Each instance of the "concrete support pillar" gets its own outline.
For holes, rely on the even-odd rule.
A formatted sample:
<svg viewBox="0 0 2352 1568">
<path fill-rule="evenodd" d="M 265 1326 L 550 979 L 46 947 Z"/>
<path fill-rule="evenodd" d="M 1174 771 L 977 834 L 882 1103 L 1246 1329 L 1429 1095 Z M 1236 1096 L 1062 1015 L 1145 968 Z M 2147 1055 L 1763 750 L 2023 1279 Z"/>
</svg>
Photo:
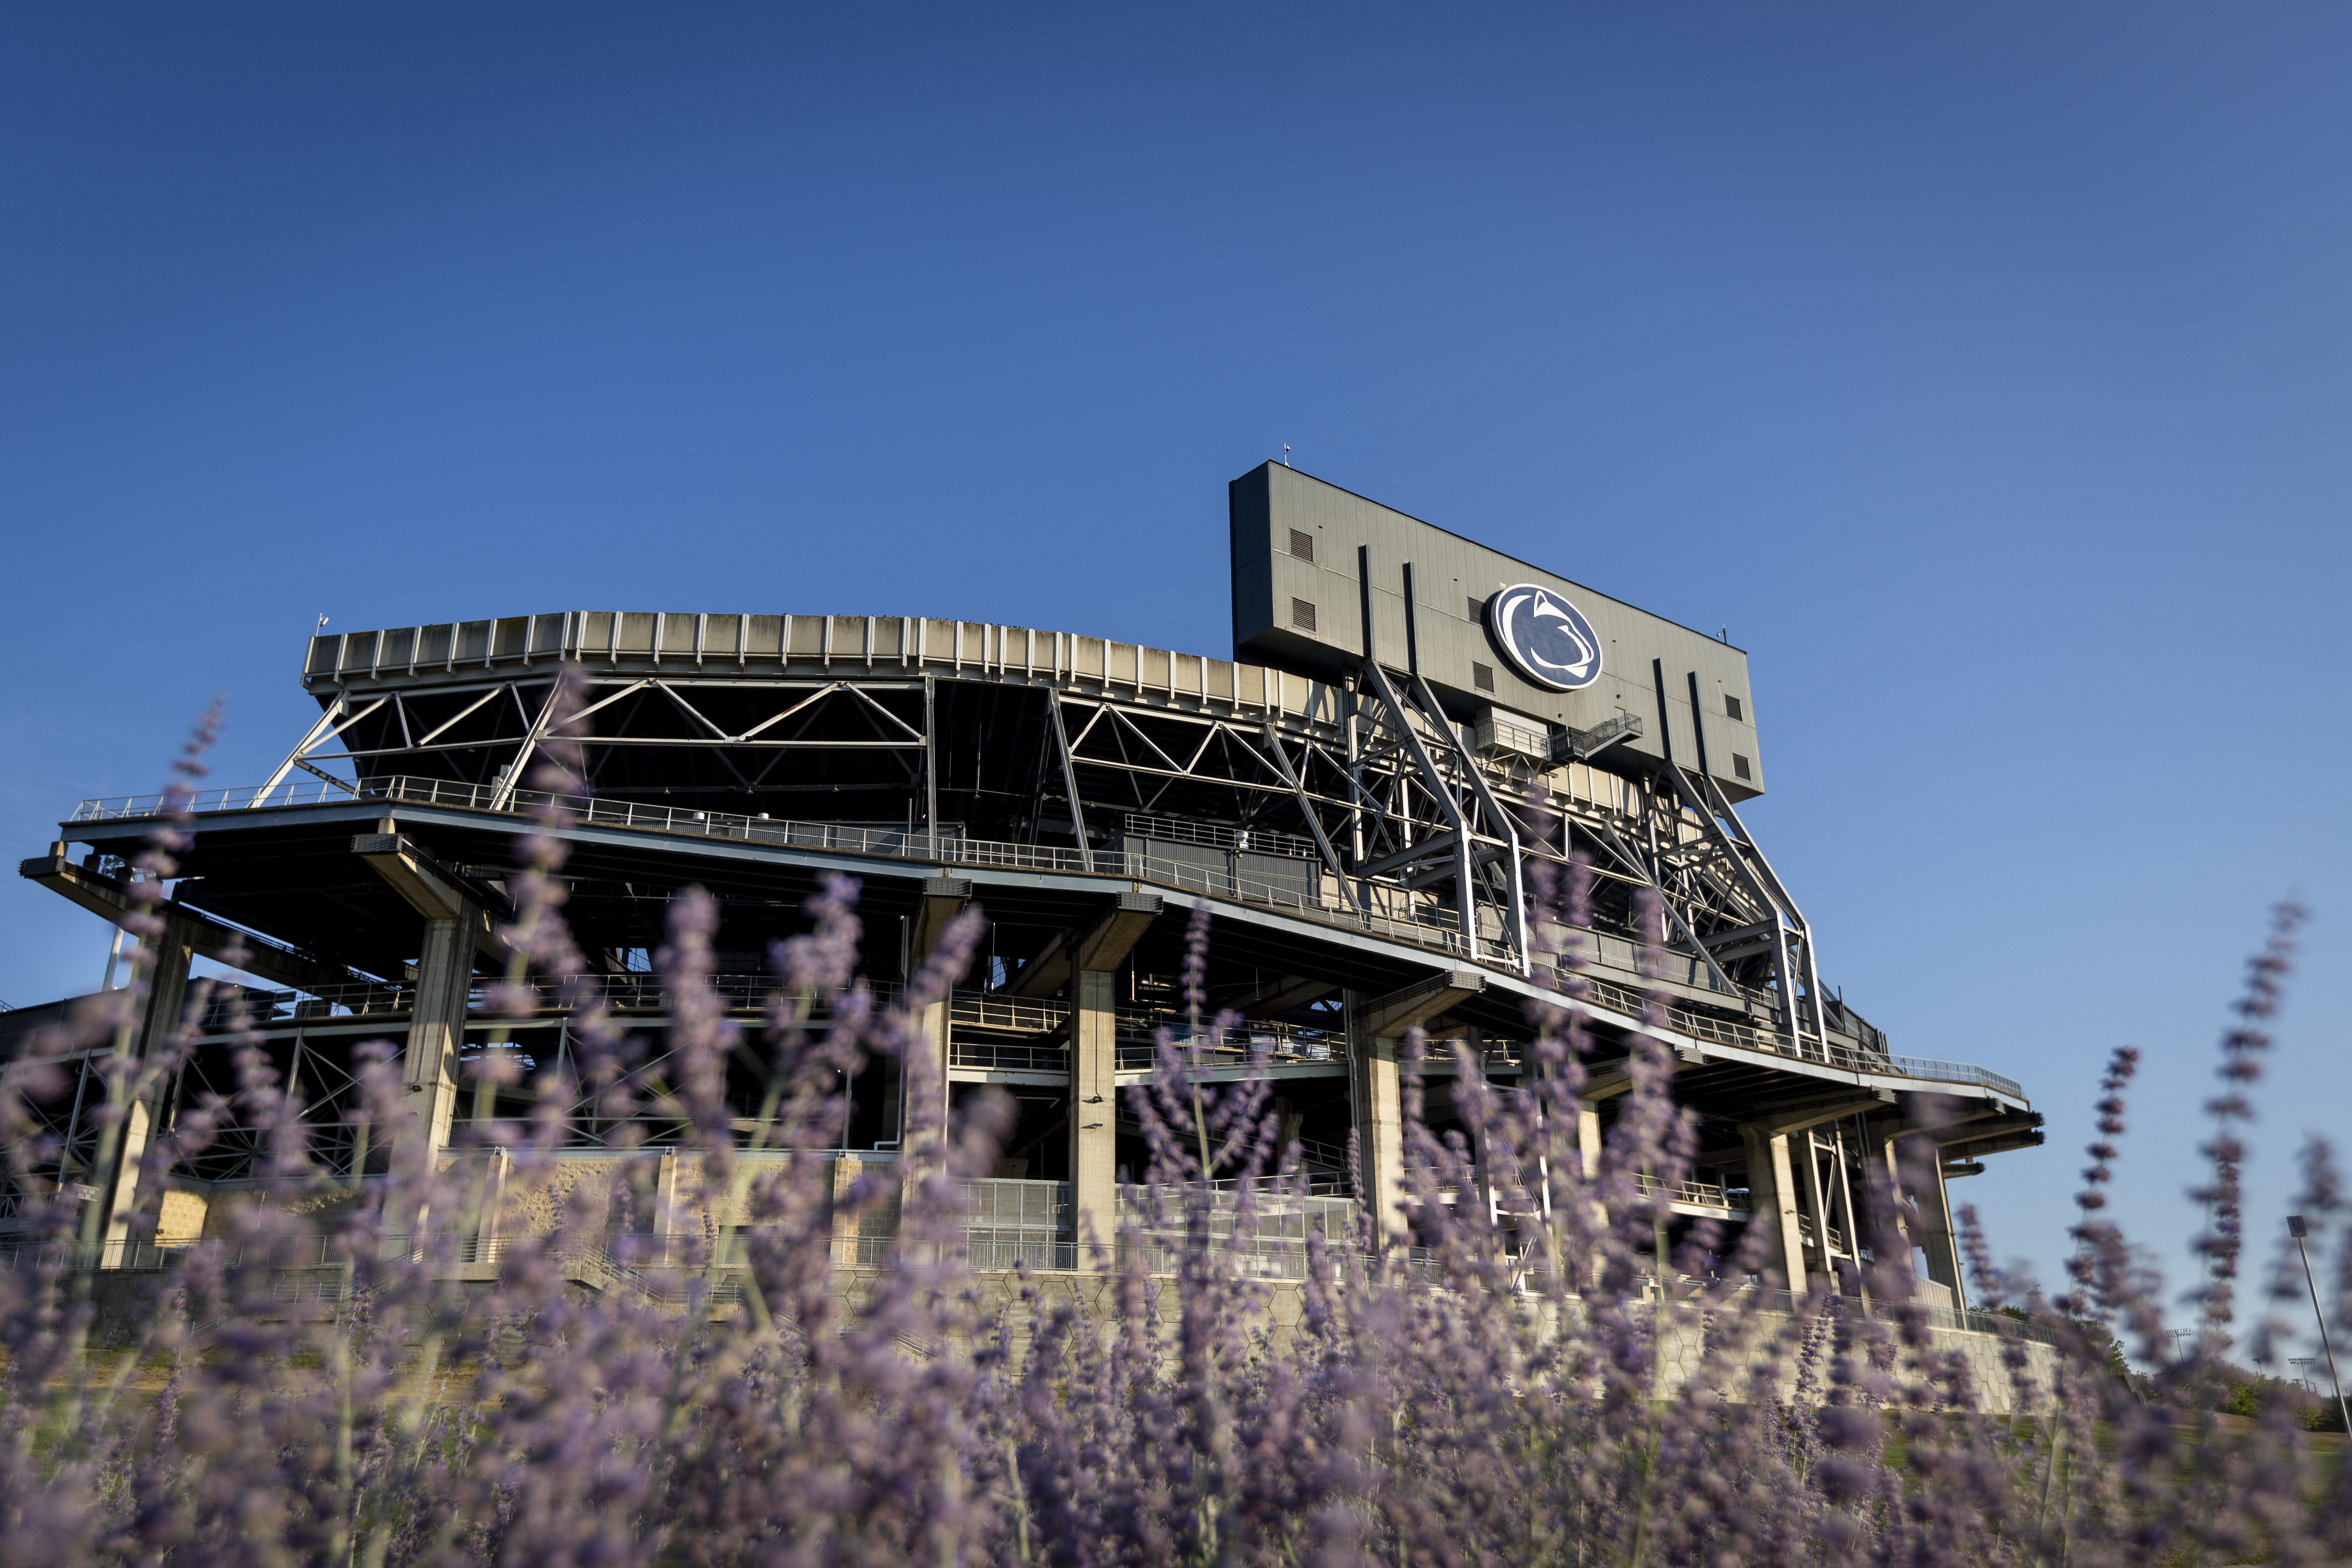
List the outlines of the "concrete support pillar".
<svg viewBox="0 0 2352 1568">
<path fill-rule="evenodd" d="M 1588 1181 L 1597 1178 L 1600 1173 L 1602 1150 L 1602 1135 L 1598 1100 L 1580 1098 L 1577 1102 L 1578 1142 L 1581 1157 L 1583 1174 Z"/>
<path fill-rule="evenodd" d="M 928 1051 L 934 1103 L 929 1107 L 929 1117 L 934 1139 L 940 1136 L 945 1126 L 950 1101 L 949 1075 L 952 1056 L 951 1001 L 943 998 L 922 1010 L 919 1019 L 919 1038 Z M 906 1152 L 906 1131 L 908 1119 L 901 1118 L 901 1152 Z M 902 1078 L 902 1096 L 907 1081 Z"/>
<path fill-rule="evenodd" d="M 403 1078 L 407 1103 L 428 1150 L 437 1152 L 449 1142 L 457 1094 L 457 1061 L 462 1042 L 480 910 L 465 903 L 455 918 L 427 920 L 418 957 L 415 1003 L 403 1056 Z"/>
<path fill-rule="evenodd" d="M 1110 1248 L 1117 1236 L 1117 1022 L 1118 974 L 1136 945 L 1163 910 L 1159 895 L 1130 891 L 1120 893 L 1085 933 L 1068 933 L 1057 945 L 1071 1005 L 1067 1162 L 1073 1194 L 1073 1240 Z M 1075 1260 L 1080 1268 L 1090 1268 L 1094 1260 L 1083 1253 Z"/>
<path fill-rule="evenodd" d="M 1741 1129 L 1747 1151 L 1751 1207 L 1750 1225 L 1768 1226 L 1767 1267 L 1780 1269 L 1790 1291 L 1801 1294 L 1807 1290 L 1805 1260 L 1790 1135 L 1752 1127 Z"/>
<path fill-rule="evenodd" d="M 1398 1038 L 1370 1032 L 1369 1010 L 1359 993 L 1347 993 L 1350 1082 L 1359 1157 L 1359 1199 L 1374 1221 L 1377 1234 L 1386 1237 L 1403 1232 L 1402 1194 L 1403 1140 Z"/>
<path fill-rule="evenodd" d="M 841 1213 L 848 1202 L 852 1187 L 860 1173 L 859 1164 L 845 1153 L 832 1161 L 830 1167 L 830 1195 L 835 1216 L 833 1233 L 837 1240 L 853 1238 L 859 1234 L 858 1221 Z M 856 1252 L 853 1247 L 846 1258 L 836 1257 L 836 1261 L 857 1262 Z"/>
<path fill-rule="evenodd" d="M 1801 1181 L 1811 1191 L 1812 1217 L 1824 1233 L 1820 1237 L 1826 1270 L 1826 1227 L 1829 1211 L 1813 1156 L 1811 1130 L 1854 1114 L 1879 1111 L 1889 1097 L 1875 1089 L 1867 1097 L 1841 1097 L 1781 1107 L 1740 1127 L 1746 1151 L 1751 1202 L 1750 1226 L 1768 1226 L 1767 1266 L 1780 1268 L 1792 1292 L 1804 1293 L 1813 1287 L 1809 1279 L 1801 1223 Z M 1792 1150 L 1791 1138 L 1801 1135 L 1807 1142 Z M 1806 1163 L 1801 1177 L 1796 1166 L 1799 1157 Z"/>
<path fill-rule="evenodd" d="M 1383 1237 L 1403 1233 L 1403 1135 L 1399 1052 L 1403 1037 L 1413 1027 L 1439 1017 L 1484 990 L 1485 977 L 1474 970 L 1444 971 L 1375 999 L 1352 991 L 1344 994 L 1349 1058 L 1351 1098 L 1359 1148 L 1360 1190 L 1358 1195 Z"/>
<path fill-rule="evenodd" d="M 1879 1139 L 1886 1193 L 1892 1201 L 1889 1205 L 1891 1221 L 1895 1233 L 1895 1244 L 1907 1269 L 1911 1248 L 1916 1245 L 1913 1226 L 1906 1217 L 1904 1206 L 1905 1188 L 1900 1164 L 1897 1136 L 1889 1135 Z"/>
<path fill-rule="evenodd" d="M 852 1187 L 861 1173 L 861 1164 L 845 1153 L 832 1160 L 830 1166 L 830 1232 L 833 1241 L 833 1261 L 836 1267 L 857 1267 L 867 1260 L 860 1237 L 866 1226 L 858 1215 L 846 1212 Z M 875 1235 L 886 1234 L 884 1223 L 877 1223 L 872 1227 Z M 895 1232 L 895 1223 L 887 1227 Z"/>
<path fill-rule="evenodd" d="M 916 913 L 910 917 L 906 934 L 905 970 L 909 978 L 929 958 L 949 924 L 969 906 L 973 889 L 971 880 L 941 872 L 923 879 Z M 919 1021 L 920 1038 L 928 1044 L 938 1100 L 930 1110 L 935 1124 L 944 1126 L 950 1100 L 948 1075 L 951 1061 L 951 999 L 945 998 L 924 1011 Z M 902 1072 L 898 1091 L 900 1098 L 898 1140 L 902 1153 L 906 1151 L 908 1106 L 905 1105 L 906 1081 Z"/>
<path fill-rule="evenodd" d="M 947 1148 L 946 1132 L 950 1094 L 948 1072 L 951 1056 L 951 1003 L 944 999 L 921 1010 L 916 1020 L 917 1037 L 908 1043 L 908 1055 L 921 1051 L 929 1063 L 928 1105 L 917 1102 L 917 1075 L 906 1069 L 898 1074 L 898 1174 L 899 1212 L 903 1214 L 925 1179 L 943 1169 Z"/>
<path fill-rule="evenodd" d="M 1924 1251 L 1929 1279 L 1950 1290 L 1955 1310 L 1966 1313 L 1967 1302 L 1958 1242 L 1950 1215 L 1939 1147 L 1925 1137 L 1911 1139 L 1903 1152 L 1922 1169 L 1912 1173 L 1921 1178 L 1907 1187 L 1920 1222 L 1918 1234 L 1912 1239 Z"/>
<path fill-rule="evenodd" d="M 1116 975 L 1108 971 L 1081 970 L 1075 974 L 1071 1040 L 1069 1173 L 1073 1186 L 1075 1237 L 1083 1248 L 1089 1241 L 1107 1248 L 1113 1245 L 1117 1235 L 1116 1147 L 1117 1107 Z"/>
<path fill-rule="evenodd" d="M 162 1131 L 173 1089 L 171 1077 L 148 1086 L 143 1093 L 133 1093 L 142 1065 L 162 1049 L 181 1025 L 194 950 L 192 922 L 163 911 L 164 930 L 148 945 L 152 960 L 147 969 L 145 1005 L 126 1045 L 130 1060 L 112 1065 L 108 1089 L 109 1100 L 125 1110 L 115 1141 L 113 1159 L 98 1182 L 104 1217 L 100 1237 L 109 1244 L 121 1244 L 130 1237 L 130 1220 L 140 1201 L 141 1165 L 151 1141 Z"/>
<path fill-rule="evenodd" d="M 406 1102 L 428 1150 L 437 1152 L 448 1143 L 457 1099 L 457 1068 L 476 951 L 499 952 L 490 932 L 480 891 L 462 877 L 436 863 L 427 852 L 400 833 L 395 818 L 380 820 L 376 832 L 352 836 L 350 848 L 423 918 L 412 1021 L 404 1046 L 402 1069 Z"/>
<path fill-rule="evenodd" d="M 486 1243 L 494 1243 L 499 1237 L 505 1198 L 512 1166 L 511 1156 L 503 1145 L 493 1148 L 488 1154 L 480 1206 L 478 1234 Z"/>
<path fill-rule="evenodd" d="M 667 1237 L 678 1232 L 679 1175 L 680 1160 L 677 1149 L 665 1149 L 658 1157 L 654 1196 L 653 1232 L 657 1236 Z"/>
</svg>

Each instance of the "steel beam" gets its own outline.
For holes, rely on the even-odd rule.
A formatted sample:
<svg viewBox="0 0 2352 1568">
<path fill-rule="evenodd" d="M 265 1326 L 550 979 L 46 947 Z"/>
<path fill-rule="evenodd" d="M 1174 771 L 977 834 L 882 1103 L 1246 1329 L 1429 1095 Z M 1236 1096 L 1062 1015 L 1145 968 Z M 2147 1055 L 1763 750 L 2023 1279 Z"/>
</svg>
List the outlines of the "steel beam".
<svg viewBox="0 0 2352 1568">
<path fill-rule="evenodd" d="M 273 944 L 181 904 L 167 905 L 173 918 L 184 921 L 194 952 L 215 962 L 229 963 L 228 953 L 241 953 L 236 965 L 240 971 L 295 990 L 314 993 L 357 984 L 377 985 L 381 983 Z M 118 925 L 132 906 L 125 884 L 70 862 L 59 844 L 48 857 L 20 862 L 19 874 L 57 892 L 100 917 Z"/>
<path fill-rule="evenodd" d="M 298 760 L 303 757 L 332 731 L 334 721 L 345 706 L 345 698 L 339 692 L 319 718 L 275 771 L 247 805 L 247 810 L 267 799 L 293 769 Z"/>
<path fill-rule="evenodd" d="M 1419 699 L 1431 716 L 1444 722 L 1464 775 L 1497 833 L 1507 840 L 1510 925 L 1522 974 L 1531 974 L 1531 952 L 1528 935 L 1523 863 L 1517 824 L 1507 815 L 1488 787 L 1473 757 L 1452 729 L 1424 679 L 1416 672 L 1412 680 Z"/>
<path fill-rule="evenodd" d="M 1063 721 L 1058 694 L 1049 688 L 1047 694 L 1053 732 L 1058 746 L 1061 767 L 1076 840 L 1085 870 L 1091 871 L 1095 868 L 1091 845 L 1076 782 L 1074 759 L 1069 740 Z"/>
<path fill-rule="evenodd" d="M 1448 785 L 1423 746 L 1394 688 L 1377 661 L 1368 660 L 1362 668 L 1383 702 L 1417 771 L 1444 813 L 1456 836 L 1457 899 L 1461 931 L 1467 953 L 1475 957 L 1476 952 L 1475 900 L 1474 876 L 1469 849 L 1470 828 Z"/>
</svg>

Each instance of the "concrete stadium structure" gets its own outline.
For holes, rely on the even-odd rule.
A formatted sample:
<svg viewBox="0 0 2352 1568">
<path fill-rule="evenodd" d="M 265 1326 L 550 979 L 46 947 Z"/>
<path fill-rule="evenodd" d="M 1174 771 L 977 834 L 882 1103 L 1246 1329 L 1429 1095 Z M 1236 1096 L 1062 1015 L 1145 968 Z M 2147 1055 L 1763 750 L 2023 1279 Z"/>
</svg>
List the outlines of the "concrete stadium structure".
<svg viewBox="0 0 2352 1568">
<path fill-rule="evenodd" d="M 1409 1028 L 1465 1045 L 1498 1085 L 1517 1081 L 1531 997 L 1557 998 L 1535 869 L 1583 858 L 1594 881 L 1583 1014 L 1597 1046 L 1580 1130 L 1589 1150 L 1606 1133 L 1645 988 L 1663 991 L 1678 1098 L 1704 1118 L 1696 1178 L 1670 1195 L 1676 1215 L 1767 1226 L 1770 1261 L 1798 1290 L 1824 1290 L 1860 1251 L 1855 1212 L 1866 1168 L 1892 1169 L 1904 1139 L 1935 1144 L 1934 1183 L 1907 1192 L 1910 1237 L 1953 1311 L 1966 1311 L 1943 1182 L 2042 1137 L 2021 1087 L 1982 1067 L 1906 1058 L 1824 983 L 1812 928 L 1738 815 L 1765 782 L 1744 652 L 1276 463 L 1230 486 L 1234 660 L 1066 631 L 899 616 L 574 611 L 315 637 L 301 672 L 320 715 L 263 784 L 202 795 L 133 1052 L 151 1050 L 179 1016 L 191 959 L 243 944 L 268 1049 L 308 1105 L 315 1159 L 358 1180 L 383 1158 L 345 1122 L 354 1047 L 374 1037 L 401 1041 L 416 1136 L 450 1145 L 474 1115 L 523 1117 L 530 1085 L 477 1100 L 463 1065 L 500 1027 L 542 1068 L 566 1063 L 569 1025 L 555 1016 L 500 1025 L 484 999 L 506 963 L 497 938 L 559 665 L 584 669 L 587 793 L 570 828 L 568 918 L 657 1072 L 667 1005 L 647 963 L 672 897 L 697 885 L 720 899 L 719 988 L 747 1016 L 760 1005 L 767 942 L 801 928 L 803 902 L 829 871 L 863 879 L 864 973 L 901 984 L 954 912 L 976 904 L 991 922 L 983 961 L 926 1027 L 950 1098 L 1001 1085 L 1021 1107 L 994 1180 L 972 1184 L 974 1260 L 1084 1271 L 1082 1237 L 1110 1237 L 1143 1147 L 1118 1090 L 1148 1075 L 1156 1027 L 1183 1027 L 1178 981 L 1190 911 L 1210 909 L 1209 998 L 1247 1019 L 1212 1076 L 1265 1072 L 1318 1194 L 1260 1247 L 1274 1277 L 1297 1265 L 1301 1236 L 1367 1206 L 1390 1229 L 1407 1228 L 1398 1051 Z M 222 1040 L 207 1035 L 181 1077 L 132 1113 L 110 1169 L 85 1115 L 103 1044 L 66 1061 L 72 1092 L 41 1108 L 63 1150 L 54 1173 L 98 1206 L 99 1265 L 136 1266 L 133 1207 L 162 1210 L 158 1247 L 203 1234 L 223 1204 L 257 1196 L 256 1138 L 235 1127 L 156 1194 L 136 1192 L 139 1147 L 195 1094 L 231 1087 Z M 83 801 L 22 874 L 105 916 L 125 907 L 125 866 L 156 824 L 156 797 Z M 856 1164 L 897 1160 L 904 1085 L 883 1066 L 849 1086 L 835 1146 L 779 1155 Z M 625 1132 L 578 1108 L 566 1153 L 589 1173 L 635 1147 L 676 1194 L 675 1127 L 649 1112 Z M 1650 888 L 1665 909 L 1667 974 L 1637 973 L 1633 899 Z M 747 1120 L 761 1101 L 750 1079 L 730 1085 Z M 1443 1084 L 1429 1096 L 1433 1125 L 1453 1118 Z M 844 1238 L 865 1262 L 886 1238 Z"/>
</svg>

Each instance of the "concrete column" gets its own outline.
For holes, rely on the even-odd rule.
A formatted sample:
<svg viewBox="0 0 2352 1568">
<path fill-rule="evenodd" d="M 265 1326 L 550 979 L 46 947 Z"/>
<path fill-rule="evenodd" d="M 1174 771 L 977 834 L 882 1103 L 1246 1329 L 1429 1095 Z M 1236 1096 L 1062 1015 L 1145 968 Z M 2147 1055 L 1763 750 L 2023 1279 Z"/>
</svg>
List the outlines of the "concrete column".
<svg viewBox="0 0 2352 1568">
<path fill-rule="evenodd" d="M 161 910 L 165 929 L 148 944 L 152 962 L 147 967 L 145 1005 L 126 1045 L 130 1060 L 115 1064 L 108 1087 L 109 1100 L 124 1107 L 110 1166 L 94 1184 L 100 1186 L 104 1218 L 100 1238 L 112 1245 L 129 1239 L 131 1220 L 140 1200 L 141 1164 L 152 1139 L 161 1131 L 173 1089 L 170 1077 L 148 1087 L 143 1094 L 132 1094 L 142 1064 L 163 1048 L 181 1025 L 194 950 L 192 921 Z"/>
<path fill-rule="evenodd" d="M 1752 1127 L 1741 1129 L 1747 1151 L 1752 1225 L 1768 1226 L 1767 1267 L 1780 1268 L 1790 1291 L 1802 1294 L 1807 1289 L 1806 1270 L 1789 1133 L 1774 1134 Z"/>
<path fill-rule="evenodd" d="M 509 1152 L 503 1146 L 498 1146 L 489 1152 L 481 1203 L 478 1235 L 487 1242 L 494 1242 L 499 1237 L 505 1198 L 512 1166 Z"/>
<path fill-rule="evenodd" d="M 1602 1150 L 1602 1134 L 1598 1100 L 1580 1099 L 1577 1102 L 1578 1140 L 1584 1175 L 1588 1181 L 1597 1178 L 1600 1173 Z"/>
<path fill-rule="evenodd" d="M 943 870 L 922 879 L 919 902 L 906 929 L 905 973 L 910 977 L 931 955 L 946 928 L 970 904 L 973 887 L 970 879 L 950 876 Z M 944 1127 L 950 1101 L 949 1071 L 951 1060 L 951 1000 L 945 998 L 925 1010 L 919 1021 L 920 1037 L 929 1044 L 938 1100 L 931 1110 L 937 1125 Z M 906 1081 L 902 1072 L 898 1090 L 900 1098 L 898 1140 L 902 1155 L 906 1150 L 909 1107 L 905 1104 Z"/>
<path fill-rule="evenodd" d="M 1887 1193 L 1892 1201 L 1889 1205 L 1897 1245 L 1906 1270 L 1909 1267 L 1910 1250 L 1915 1244 L 1912 1225 L 1906 1217 L 1903 1205 L 1906 1194 L 1900 1165 L 1896 1136 L 1885 1136 L 1879 1140 Z"/>
<path fill-rule="evenodd" d="M 1412 1027 L 1428 1023 L 1484 991 L 1485 978 L 1475 970 L 1443 971 L 1375 999 L 1350 990 L 1345 995 L 1351 1092 L 1362 1187 L 1358 1196 L 1383 1237 L 1403 1233 L 1403 1146 L 1399 1045 Z"/>
<path fill-rule="evenodd" d="M 1359 1153 L 1360 1201 L 1374 1220 L 1378 1234 L 1391 1237 L 1405 1230 L 1402 1211 L 1402 1120 L 1397 1038 L 1369 1032 L 1360 994 L 1350 992 L 1347 997 L 1351 1089 Z"/>
<path fill-rule="evenodd" d="M 1958 1240 L 1951 1218 L 1939 1148 L 1927 1138 L 1916 1138 L 1906 1152 L 1922 1161 L 1927 1173 L 1909 1192 L 1919 1217 L 1921 1234 L 1913 1238 L 1925 1253 L 1929 1279 L 1950 1290 L 1955 1310 L 1965 1314 L 1968 1306 Z"/>
<path fill-rule="evenodd" d="M 1069 1172 L 1073 1184 L 1075 1236 L 1082 1247 L 1090 1240 L 1107 1248 L 1113 1245 L 1117 1235 L 1116 1146 L 1117 1107 L 1116 976 L 1110 971 L 1079 970 L 1075 976 L 1071 1040 Z"/>
<path fill-rule="evenodd" d="M 1074 1240 L 1111 1247 L 1117 1235 L 1117 1026 L 1118 972 L 1164 907 L 1158 894 L 1122 892 L 1084 933 L 1066 935 L 1057 949 L 1066 954 L 1066 983 L 1071 1004 L 1068 1160 L 1073 1193 Z M 1093 1260 L 1082 1254 L 1076 1262 L 1087 1268 Z"/>
<path fill-rule="evenodd" d="M 917 1019 L 918 1038 L 908 1043 L 908 1052 L 924 1051 L 930 1064 L 929 1106 L 917 1102 L 915 1075 L 906 1071 L 899 1073 L 898 1145 L 898 1213 L 903 1214 L 926 1177 L 940 1171 L 946 1163 L 948 1114 L 950 1091 L 947 1075 L 951 1054 L 951 1004 L 944 999 L 922 1010 Z"/>
<path fill-rule="evenodd" d="M 945 1127 L 950 1099 L 949 1074 L 952 1056 L 951 1002 L 944 998 L 922 1010 L 919 1019 L 920 1038 L 929 1049 L 935 1104 L 929 1109 L 933 1138 L 939 1137 Z M 905 1121 L 901 1124 L 901 1152 L 905 1152 Z"/>
<path fill-rule="evenodd" d="M 679 1162 L 677 1150 L 665 1149 L 658 1157 L 655 1184 L 653 1226 L 653 1233 L 666 1238 L 678 1231 Z"/>
<path fill-rule="evenodd" d="M 832 1161 L 830 1190 L 833 1218 L 830 1230 L 835 1243 L 835 1260 L 837 1266 L 858 1266 L 863 1257 L 861 1237 L 866 1235 L 883 1237 L 896 1234 L 896 1215 L 887 1213 L 875 1216 L 870 1226 L 861 1216 L 845 1212 L 854 1184 L 864 1171 L 861 1163 L 845 1154 Z"/>
<path fill-rule="evenodd" d="M 457 1058 L 463 1037 L 478 925 L 481 918 L 479 908 L 463 903 L 456 918 L 427 920 L 418 958 L 415 1004 L 403 1057 L 403 1078 L 407 1102 L 428 1150 L 438 1152 L 449 1142 L 457 1093 Z"/>
</svg>

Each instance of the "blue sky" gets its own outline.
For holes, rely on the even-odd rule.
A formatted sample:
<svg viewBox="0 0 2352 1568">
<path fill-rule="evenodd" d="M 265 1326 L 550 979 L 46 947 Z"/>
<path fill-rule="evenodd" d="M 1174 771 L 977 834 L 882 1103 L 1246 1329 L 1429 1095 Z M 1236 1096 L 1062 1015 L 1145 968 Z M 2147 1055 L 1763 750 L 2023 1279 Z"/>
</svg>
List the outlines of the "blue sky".
<svg viewBox="0 0 2352 1568">
<path fill-rule="evenodd" d="M 2352 15 L 2334 6 L 1244 8 L 16 7 L 0 14 L 0 515 L 9 571 L 0 826 L 26 857 L 81 795 L 153 788 L 185 721 L 216 691 L 229 700 L 217 781 L 257 782 L 307 721 L 295 674 L 306 631 L 589 606 L 958 615 L 1227 652 L 1223 482 L 1292 443 L 1299 467 L 1748 647 L 1774 791 L 1749 816 L 1822 932 L 1824 973 L 1910 1054 L 1985 1062 L 2028 1082 L 2053 1141 L 1961 1185 L 2008 1253 L 2056 1276 L 2098 1063 L 2120 1041 L 2146 1050 L 2120 1211 L 2179 1275 L 2213 1037 L 2269 901 L 2294 889 L 2316 910 L 2263 1104 L 2254 1232 L 2276 1235 L 2301 1132 L 2352 1132 L 2342 1010 L 2352 912 L 2341 642 L 2352 429 Z M 104 928 L 21 881 L 0 889 L 0 996 L 21 1005 L 95 984 Z"/>
</svg>

